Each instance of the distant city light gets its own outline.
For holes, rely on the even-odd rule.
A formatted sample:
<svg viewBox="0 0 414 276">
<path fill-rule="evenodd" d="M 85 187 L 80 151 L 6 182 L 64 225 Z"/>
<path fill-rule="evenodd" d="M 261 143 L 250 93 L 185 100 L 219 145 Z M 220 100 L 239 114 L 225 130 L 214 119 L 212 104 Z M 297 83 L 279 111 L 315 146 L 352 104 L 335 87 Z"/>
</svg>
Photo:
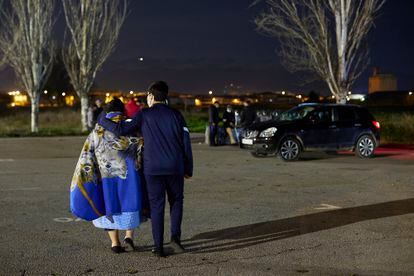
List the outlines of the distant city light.
<svg viewBox="0 0 414 276">
<path fill-rule="evenodd" d="M 132 95 L 134 92 L 131 90 L 129 93 Z"/>
<path fill-rule="evenodd" d="M 351 95 L 353 93 L 350 91 L 349 90 L 348 95 Z"/>
<path fill-rule="evenodd" d="M 411 90 L 409 93 L 410 96 L 414 94 L 413 93 Z"/>
<path fill-rule="evenodd" d="M 110 95 L 110 93 L 106 93 L 106 97 L 109 97 Z"/>
<path fill-rule="evenodd" d="M 285 95 L 287 93 L 284 91 L 282 91 L 282 95 Z"/>
<path fill-rule="evenodd" d="M 60 95 L 65 96 L 66 96 L 66 93 L 64 92 Z"/>
<path fill-rule="evenodd" d="M 56 98 L 56 96 L 52 96 L 52 99 L 55 100 Z"/>
<path fill-rule="evenodd" d="M 44 94 L 47 94 L 49 92 L 46 90 L 44 90 Z"/>
<path fill-rule="evenodd" d="M 240 104 L 241 103 L 240 99 L 236 98 L 232 100 L 232 103 L 236 104 Z"/>
<path fill-rule="evenodd" d="M 210 94 L 208 95 L 212 95 L 213 93 L 214 92 L 210 90 L 208 93 Z"/>
<path fill-rule="evenodd" d="M 269 102 L 273 102 L 273 99 L 269 99 Z"/>
<path fill-rule="evenodd" d="M 9 94 L 7 95 L 13 96 L 20 95 L 20 91 L 12 91 L 7 93 Z"/>
<path fill-rule="evenodd" d="M 335 99 L 335 97 L 336 96 L 332 95 L 332 99 Z"/>
<path fill-rule="evenodd" d="M 143 62 L 144 60 L 143 56 L 142 58 L 141 56 L 139 59 L 140 62 Z"/>
<path fill-rule="evenodd" d="M 201 106 L 202 104 L 202 102 L 200 100 L 196 98 L 195 101 L 195 105 L 197 106 Z"/>
<path fill-rule="evenodd" d="M 297 98 L 302 99 L 302 95 L 298 95 Z"/>
</svg>

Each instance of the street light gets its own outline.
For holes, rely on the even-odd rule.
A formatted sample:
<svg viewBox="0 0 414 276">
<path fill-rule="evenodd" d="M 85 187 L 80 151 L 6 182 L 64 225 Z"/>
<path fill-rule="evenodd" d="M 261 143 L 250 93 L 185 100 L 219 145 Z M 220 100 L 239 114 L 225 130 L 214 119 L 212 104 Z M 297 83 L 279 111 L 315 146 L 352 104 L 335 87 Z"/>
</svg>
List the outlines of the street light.
<svg viewBox="0 0 414 276">
<path fill-rule="evenodd" d="M 44 94 L 47 94 L 49 92 L 46 90 L 44 90 Z"/>
<path fill-rule="evenodd" d="M 132 95 L 134 92 L 131 90 L 129 93 Z"/>
<path fill-rule="evenodd" d="M 210 90 L 208 93 L 210 94 L 208 95 L 212 95 L 213 93 L 214 92 Z"/>
<path fill-rule="evenodd" d="M 65 96 L 66 96 L 66 93 L 64 92 L 60 95 Z"/>
<path fill-rule="evenodd" d="M 144 60 L 143 56 L 142 58 L 141 56 L 139 59 L 140 62 L 143 62 Z"/>
<path fill-rule="evenodd" d="M 413 92 L 411 90 L 409 93 L 409 96 L 413 95 Z"/>
</svg>

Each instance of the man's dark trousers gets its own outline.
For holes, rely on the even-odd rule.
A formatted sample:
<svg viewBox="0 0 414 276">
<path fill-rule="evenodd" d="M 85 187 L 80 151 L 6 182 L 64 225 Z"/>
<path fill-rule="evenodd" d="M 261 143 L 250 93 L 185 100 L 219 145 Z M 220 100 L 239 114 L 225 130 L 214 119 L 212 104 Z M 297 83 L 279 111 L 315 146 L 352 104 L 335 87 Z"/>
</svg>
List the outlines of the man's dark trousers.
<svg viewBox="0 0 414 276">
<path fill-rule="evenodd" d="M 210 133 L 209 138 L 210 142 L 210 146 L 215 146 L 217 145 L 216 138 L 218 129 L 217 124 L 210 124 Z"/>
<path fill-rule="evenodd" d="M 154 243 L 156 248 L 163 248 L 164 226 L 165 194 L 167 193 L 170 207 L 171 227 L 171 235 L 181 239 L 181 225 L 183 214 L 183 202 L 184 176 L 180 175 L 145 175 L 145 177 L 147 184 L 148 195 L 150 203 L 151 215 L 152 231 Z"/>
</svg>

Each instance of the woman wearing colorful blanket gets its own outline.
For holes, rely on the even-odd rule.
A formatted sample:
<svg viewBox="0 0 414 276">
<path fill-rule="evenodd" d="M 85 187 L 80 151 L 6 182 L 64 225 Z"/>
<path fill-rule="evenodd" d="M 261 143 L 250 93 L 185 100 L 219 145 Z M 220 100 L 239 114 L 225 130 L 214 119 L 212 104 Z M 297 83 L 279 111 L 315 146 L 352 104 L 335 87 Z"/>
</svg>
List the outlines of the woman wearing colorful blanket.
<svg viewBox="0 0 414 276">
<path fill-rule="evenodd" d="M 121 244 L 119 237 L 119 230 L 126 230 L 124 245 L 134 251 L 133 235 L 134 229 L 140 225 L 141 221 L 142 198 L 143 194 L 139 172 L 140 164 L 139 154 L 143 144 L 143 140 L 136 137 L 117 137 L 97 124 L 88 137 L 84 145 L 72 180 L 70 198 L 71 210 L 77 217 L 93 222 L 94 226 L 107 230 L 111 241 L 111 248 L 113 252 L 118 253 L 125 252 L 125 248 Z M 116 98 L 107 105 L 107 118 L 116 122 L 124 119 L 124 104 Z"/>
</svg>

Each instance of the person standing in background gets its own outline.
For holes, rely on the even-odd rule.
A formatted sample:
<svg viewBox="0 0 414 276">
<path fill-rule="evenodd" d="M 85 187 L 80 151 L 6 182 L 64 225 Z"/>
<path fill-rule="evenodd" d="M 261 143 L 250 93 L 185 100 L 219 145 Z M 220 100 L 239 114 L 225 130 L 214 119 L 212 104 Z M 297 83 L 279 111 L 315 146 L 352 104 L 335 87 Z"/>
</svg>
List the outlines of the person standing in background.
<svg viewBox="0 0 414 276">
<path fill-rule="evenodd" d="M 255 108 L 251 106 L 251 102 L 248 100 L 243 103 L 244 107 L 244 108 L 241 114 L 241 121 L 240 123 L 242 128 L 245 129 L 247 128 L 254 123 L 257 117 L 256 111 Z"/>
<path fill-rule="evenodd" d="M 218 112 L 219 106 L 219 102 L 217 101 L 213 104 L 209 106 L 209 128 L 210 132 L 209 136 L 210 146 L 217 146 L 217 140 L 218 124 L 220 120 L 219 115 L 219 110 Z"/>
<path fill-rule="evenodd" d="M 222 117 L 223 123 L 223 125 L 229 137 L 231 145 L 233 145 L 237 144 L 236 140 L 235 140 L 233 131 L 235 126 L 235 114 L 231 105 L 227 105 L 227 107 L 223 114 L 223 119 Z"/>
<path fill-rule="evenodd" d="M 99 114 L 103 111 L 103 102 L 101 99 L 97 99 L 93 105 L 89 107 L 87 115 L 87 122 L 88 130 L 91 131 L 95 128 L 95 123 L 96 125 Z"/>
<path fill-rule="evenodd" d="M 134 97 L 132 98 L 131 98 L 125 106 L 125 109 L 127 118 L 132 118 L 140 111 L 142 107 L 141 106 L 138 102 L 138 99 Z"/>
</svg>

